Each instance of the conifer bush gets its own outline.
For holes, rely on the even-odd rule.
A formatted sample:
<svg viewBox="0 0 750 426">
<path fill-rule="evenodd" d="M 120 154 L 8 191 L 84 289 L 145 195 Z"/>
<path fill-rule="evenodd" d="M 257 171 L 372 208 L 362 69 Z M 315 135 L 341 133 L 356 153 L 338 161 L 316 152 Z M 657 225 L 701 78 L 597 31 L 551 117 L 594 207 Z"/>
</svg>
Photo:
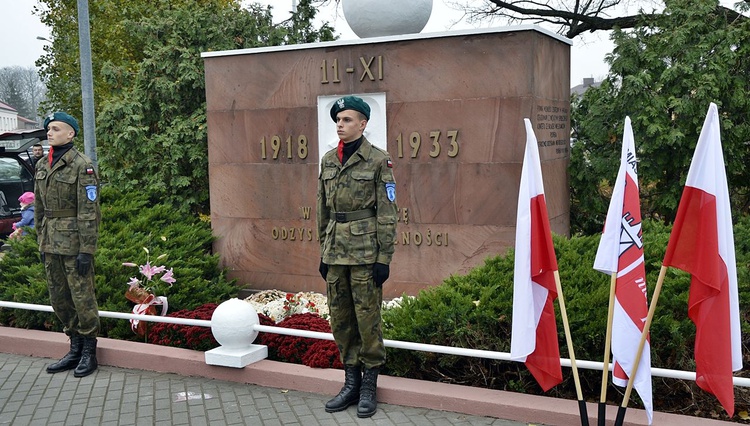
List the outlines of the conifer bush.
<svg viewBox="0 0 750 426">
<path fill-rule="evenodd" d="M 389 339 L 506 352 L 510 352 L 514 255 L 511 249 L 507 254 L 492 258 L 463 276 L 450 276 L 443 284 L 421 291 L 416 298 L 405 298 L 401 308 L 383 311 L 384 337 Z M 576 358 L 582 360 L 601 361 L 603 356 L 610 283 L 610 277 L 592 269 L 599 241 L 597 236 L 553 237 L 560 276 Z M 453 356 L 388 348 L 386 368 L 389 374 L 406 377 L 538 394 L 542 390 L 522 363 Z M 673 268 L 668 268 L 651 327 L 652 366 L 670 369 L 695 371 L 693 354 L 695 327 L 686 314 L 691 275 Z M 750 339 L 750 329 L 746 320 L 750 315 L 750 289 L 746 284 L 750 276 L 750 218 L 742 217 L 734 227 L 739 289 L 743 344 L 746 348 Z M 654 403 L 656 409 L 694 404 L 699 407 L 717 406 L 716 400 L 693 383 L 669 379 L 654 379 Z M 643 221 L 643 233 L 649 302 L 652 297 L 672 227 L 656 221 Z M 601 371 L 579 369 L 584 396 L 598 401 L 601 382 Z M 564 382 L 546 394 L 575 399 L 575 390 L 571 369 L 563 368 Z M 561 357 L 569 357 L 558 303 L 555 303 Z M 610 385 L 608 397 L 614 404 L 620 404 L 623 390 L 617 391 Z M 640 403 L 634 391 L 631 406 Z M 737 393 L 748 393 L 744 388 L 738 388 Z M 720 410 L 713 410 L 716 416 L 722 415 Z"/>
<path fill-rule="evenodd" d="M 49 305 L 49 299 L 46 278 L 36 240 L 37 235 L 34 229 L 30 229 L 28 234 L 19 239 L 12 242 L 11 248 L 0 261 L 0 300 L 22 303 L 32 303 Z M 59 323 L 52 313 L 4 308 L 0 308 L 0 325 L 40 330 L 51 329 L 61 330 Z"/>
<path fill-rule="evenodd" d="M 134 269 L 123 266 L 124 262 L 145 263 L 144 246 L 156 255 L 167 254 L 160 262 L 173 269 L 176 281 L 167 294 L 170 311 L 191 310 L 207 303 L 220 303 L 236 296 L 238 289 L 226 276 L 218 261 L 218 256 L 212 253 L 213 238 L 209 224 L 188 210 L 150 199 L 148 194 L 133 192 L 122 192 L 111 186 L 103 186 L 101 193 L 102 218 L 95 261 L 96 291 L 100 311 L 132 312 L 134 304 L 126 299 L 124 295 L 129 279 L 137 273 Z M 0 262 L 0 296 L 2 300 L 49 305 L 46 281 L 34 233 L 14 243 L 11 249 Z M 61 326 L 52 313 L 12 309 L 0 309 L 0 324 L 33 329 L 61 331 Z M 141 340 L 132 331 L 127 320 L 101 318 L 100 336 L 128 340 Z"/>
</svg>

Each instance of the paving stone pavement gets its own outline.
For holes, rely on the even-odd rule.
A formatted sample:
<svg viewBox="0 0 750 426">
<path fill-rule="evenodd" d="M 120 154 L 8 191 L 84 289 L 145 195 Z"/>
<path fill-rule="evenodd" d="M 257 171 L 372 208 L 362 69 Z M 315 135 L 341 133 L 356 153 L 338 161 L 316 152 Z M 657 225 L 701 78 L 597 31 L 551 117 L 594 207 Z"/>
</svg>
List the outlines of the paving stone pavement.
<svg viewBox="0 0 750 426">
<path fill-rule="evenodd" d="M 369 419 L 357 419 L 355 405 L 340 413 L 326 413 L 323 406 L 330 396 L 194 377 L 186 377 L 172 374 L 102 366 L 92 375 L 81 379 L 73 377 L 72 371 L 54 374 L 46 374 L 46 366 L 54 360 L 0 353 L 0 425 L 219 425 L 252 425 L 256 426 L 287 425 L 415 425 L 422 426 L 463 425 L 521 426 L 527 423 L 441 411 L 385 404 L 379 404 L 377 413 Z"/>
</svg>

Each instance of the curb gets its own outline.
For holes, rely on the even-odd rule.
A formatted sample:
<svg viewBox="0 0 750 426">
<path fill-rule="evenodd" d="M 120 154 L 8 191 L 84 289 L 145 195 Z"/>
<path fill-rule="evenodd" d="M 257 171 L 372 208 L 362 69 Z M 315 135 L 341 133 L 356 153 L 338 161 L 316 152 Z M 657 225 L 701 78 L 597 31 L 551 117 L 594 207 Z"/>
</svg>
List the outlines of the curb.
<svg viewBox="0 0 750 426">
<path fill-rule="evenodd" d="M 99 337 L 97 357 L 100 365 L 177 374 L 185 376 L 199 377 L 328 395 L 337 394 L 343 382 L 343 370 L 331 369 L 315 369 L 302 365 L 263 360 L 240 369 L 208 365 L 204 359 L 204 352 Z M 381 375 L 378 382 L 378 401 L 383 403 L 439 410 L 538 424 L 580 426 L 577 401 L 556 398 Z M 69 348 L 68 338 L 62 333 L 4 327 L 0 326 L 0 352 L 12 354 L 54 359 L 61 357 Z M 662 426 L 714 426 L 734 424 L 730 422 L 659 412 L 655 412 L 653 424 Z M 648 425 L 645 410 L 629 408 L 626 417 L 628 425 Z M 596 403 L 587 403 L 590 424 L 596 424 L 597 407 Z M 609 405 L 607 409 L 607 425 L 613 425 L 618 407 Z"/>
</svg>

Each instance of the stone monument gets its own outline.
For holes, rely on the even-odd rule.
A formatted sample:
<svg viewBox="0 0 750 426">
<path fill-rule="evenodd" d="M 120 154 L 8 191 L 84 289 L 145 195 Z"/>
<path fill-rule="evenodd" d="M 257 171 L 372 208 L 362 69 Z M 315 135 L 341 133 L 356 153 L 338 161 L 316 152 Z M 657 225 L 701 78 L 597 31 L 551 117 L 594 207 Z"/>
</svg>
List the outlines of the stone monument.
<svg viewBox="0 0 750 426">
<path fill-rule="evenodd" d="M 221 52 L 204 52 L 207 100 L 211 221 L 217 239 L 214 246 L 231 275 L 247 288 L 325 292 L 325 283 L 317 271 L 320 258 L 315 209 L 319 158 L 338 141 L 328 110 L 337 97 L 353 93 L 368 100 L 373 110 L 366 137 L 389 152 L 393 160 L 399 211 L 397 244 L 389 281 L 384 285 L 384 297 L 390 298 L 438 284 L 451 275 L 464 273 L 513 246 L 519 181 L 526 137 L 523 119 L 528 116 L 536 129 L 552 231 L 562 234 L 569 233 L 569 196 L 567 170 L 570 138 L 569 117 L 570 40 L 533 25 L 429 34 L 417 34 Z"/>
</svg>

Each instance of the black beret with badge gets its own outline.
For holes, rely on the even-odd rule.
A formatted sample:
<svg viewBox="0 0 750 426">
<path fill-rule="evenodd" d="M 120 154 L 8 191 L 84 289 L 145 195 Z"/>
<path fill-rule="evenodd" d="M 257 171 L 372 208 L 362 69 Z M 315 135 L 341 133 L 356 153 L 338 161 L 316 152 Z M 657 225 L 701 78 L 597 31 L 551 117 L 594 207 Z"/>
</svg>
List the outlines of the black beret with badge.
<svg viewBox="0 0 750 426">
<path fill-rule="evenodd" d="M 370 118 L 370 106 L 361 98 L 354 96 L 346 96 L 337 100 L 333 105 L 330 111 L 331 118 L 335 122 L 338 113 L 345 110 L 354 110 L 363 114 L 368 121 Z"/>
</svg>

